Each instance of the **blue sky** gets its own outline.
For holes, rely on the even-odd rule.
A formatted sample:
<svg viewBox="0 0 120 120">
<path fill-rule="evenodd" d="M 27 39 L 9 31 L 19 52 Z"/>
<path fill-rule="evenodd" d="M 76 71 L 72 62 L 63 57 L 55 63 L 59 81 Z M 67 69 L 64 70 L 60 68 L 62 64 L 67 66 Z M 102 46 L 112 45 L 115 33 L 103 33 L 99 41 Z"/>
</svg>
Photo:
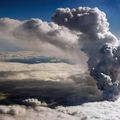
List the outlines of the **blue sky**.
<svg viewBox="0 0 120 120">
<path fill-rule="evenodd" d="M 56 8 L 61 7 L 69 7 L 71 8 L 81 6 L 97 7 L 104 11 L 107 15 L 108 19 L 110 23 L 110 25 L 111 31 L 117 35 L 119 35 L 120 29 L 119 31 L 120 25 L 120 0 L 0 0 L 0 17 L 8 17 L 16 19 L 22 19 L 22 20 L 30 18 L 39 18 L 46 21 L 50 21 L 51 19 L 51 17 L 54 12 Z"/>
</svg>

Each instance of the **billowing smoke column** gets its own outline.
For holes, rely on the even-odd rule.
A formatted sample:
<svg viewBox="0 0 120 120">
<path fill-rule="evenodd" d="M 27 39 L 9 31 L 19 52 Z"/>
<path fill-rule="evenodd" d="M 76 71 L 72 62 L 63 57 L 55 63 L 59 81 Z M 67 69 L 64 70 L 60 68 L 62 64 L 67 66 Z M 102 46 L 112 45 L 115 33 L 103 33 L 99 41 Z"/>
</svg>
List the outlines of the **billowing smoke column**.
<svg viewBox="0 0 120 120">
<path fill-rule="evenodd" d="M 88 57 L 88 68 L 90 72 L 90 75 L 96 80 L 98 88 L 103 91 L 103 99 L 112 100 L 116 100 L 119 96 L 120 91 L 120 87 L 119 82 L 117 78 L 119 73 L 120 63 L 120 54 L 119 56 L 120 51 L 119 42 L 117 38 L 109 31 L 109 24 L 106 17 L 105 13 L 101 11 L 98 8 L 80 7 L 76 9 L 62 8 L 57 9 L 55 13 L 52 18 L 54 22 L 49 23 L 47 22 L 43 22 L 43 21 L 39 19 L 35 19 L 25 20 L 23 21 L 6 18 L 1 18 L 0 21 L 0 39 L 7 39 L 11 41 L 12 39 L 12 43 L 18 43 L 16 44 L 22 43 L 22 45 L 28 47 L 38 49 L 42 51 L 48 51 L 48 53 L 51 49 L 56 52 L 55 53 L 57 56 L 58 54 L 57 50 L 59 49 L 64 53 L 68 54 L 77 53 L 77 57 L 81 51 L 87 55 Z"/>
<path fill-rule="evenodd" d="M 82 42 L 80 36 L 79 43 L 81 47 L 81 43 L 82 43 L 82 47 L 79 48 L 89 56 L 88 64 L 90 72 L 90 75 L 96 80 L 98 88 L 103 92 L 103 99 L 108 100 L 114 100 L 118 99 L 120 92 L 120 84 L 118 79 L 117 78 L 119 73 L 120 63 L 120 50 L 119 43 L 117 39 L 109 30 L 109 25 L 107 21 L 105 13 L 101 11 L 97 8 L 93 8 L 93 9 L 86 7 L 88 8 L 78 7 L 80 8 L 70 10 L 69 8 L 64 9 L 62 8 L 57 10 L 53 17 L 53 19 L 57 24 L 65 26 L 72 30 L 83 33 L 82 36 Z"/>
<path fill-rule="evenodd" d="M 120 56 L 119 52 L 120 48 L 118 46 L 117 48 L 113 46 L 107 45 L 107 44 L 103 46 L 100 50 L 98 54 L 100 55 L 99 61 L 98 61 L 96 66 L 91 69 L 90 68 L 90 72 L 91 76 L 93 76 L 97 82 L 97 85 L 99 89 L 103 91 L 103 99 L 107 100 L 111 100 L 113 101 L 119 98 L 120 92 L 120 84 L 118 78 L 117 78 L 120 71 Z M 90 65 L 92 61 L 89 58 L 89 65 Z"/>
</svg>

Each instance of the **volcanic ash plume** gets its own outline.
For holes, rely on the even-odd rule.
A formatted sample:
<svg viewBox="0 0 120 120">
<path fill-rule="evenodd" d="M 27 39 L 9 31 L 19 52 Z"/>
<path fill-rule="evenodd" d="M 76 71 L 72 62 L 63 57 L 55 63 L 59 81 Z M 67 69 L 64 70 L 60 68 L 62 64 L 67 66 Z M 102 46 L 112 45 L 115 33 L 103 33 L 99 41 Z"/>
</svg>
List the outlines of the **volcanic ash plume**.
<svg viewBox="0 0 120 120">
<path fill-rule="evenodd" d="M 117 38 L 109 31 L 109 24 L 106 17 L 106 14 L 98 9 L 99 8 L 80 7 L 75 9 L 75 8 L 71 9 L 67 8 L 58 8 L 52 18 L 54 22 L 49 23 L 47 22 L 43 22 L 43 21 L 39 19 L 35 19 L 25 20 L 23 21 L 6 18 L 1 18 L 0 21 L 0 39 L 8 40 L 9 41 L 15 44 L 21 44 L 22 46 L 40 50 L 44 52 L 48 52 L 49 53 L 54 51 L 55 55 L 59 55 L 58 51 L 66 56 L 68 55 L 68 54 L 74 58 L 79 58 L 79 62 L 82 58 L 80 55 L 81 52 L 88 56 L 88 68 L 90 72 L 90 75 L 96 80 L 98 88 L 103 91 L 103 98 L 109 100 L 114 100 L 118 98 L 120 92 L 119 83 L 117 77 L 119 73 L 119 68 L 120 59 L 119 55 L 120 51 L 119 42 Z M 76 56 L 80 56 L 81 57 L 74 57 Z M 82 62 L 85 61 L 84 59 Z"/>
<path fill-rule="evenodd" d="M 119 97 L 120 91 L 120 86 L 119 81 L 117 78 L 119 73 L 120 63 L 120 57 L 119 53 L 120 49 L 118 40 L 109 30 L 109 24 L 107 21 L 107 19 L 105 13 L 101 11 L 97 8 L 93 8 L 93 9 L 86 7 L 78 7 L 80 8 L 70 10 L 69 8 L 64 9 L 62 8 L 58 9 L 55 14 L 54 13 L 53 19 L 57 24 L 65 26 L 72 30 L 79 32 L 82 32 L 82 40 L 80 36 L 79 42 L 80 48 L 80 49 L 87 54 L 88 58 L 89 58 L 88 63 L 90 74 L 90 75 L 96 80 L 98 88 L 103 92 L 103 99 L 108 100 L 115 100 Z"/>
<path fill-rule="evenodd" d="M 120 55 L 119 53 L 120 47 L 114 47 L 109 45 L 105 45 L 100 49 L 99 54 L 100 56 L 99 61 L 95 67 L 91 69 L 90 74 L 94 77 L 97 82 L 97 85 L 99 89 L 103 91 L 103 99 L 109 100 L 113 100 L 113 101 L 117 99 L 118 99 L 120 92 L 120 84 L 118 78 L 117 78 L 120 71 Z M 91 62 L 93 62 L 89 60 L 89 64 Z"/>
</svg>

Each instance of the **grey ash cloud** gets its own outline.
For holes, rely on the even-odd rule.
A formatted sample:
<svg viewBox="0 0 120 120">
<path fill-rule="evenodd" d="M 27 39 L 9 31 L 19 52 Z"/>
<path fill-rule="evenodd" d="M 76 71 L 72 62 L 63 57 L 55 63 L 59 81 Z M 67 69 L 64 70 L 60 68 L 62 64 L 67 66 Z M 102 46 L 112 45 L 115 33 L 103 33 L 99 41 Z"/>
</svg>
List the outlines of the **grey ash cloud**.
<svg viewBox="0 0 120 120">
<path fill-rule="evenodd" d="M 120 87 L 119 80 L 117 80 L 117 79 L 120 69 L 119 47 L 119 42 L 117 38 L 109 31 L 109 24 L 107 21 L 107 19 L 105 13 L 101 11 L 97 8 L 93 8 L 93 9 L 86 7 L 80 7 L 76 9 L 72 9 L 66 8 L 67 9 L 61 8 L 56 10 L 56 12 L 53 17 L 53 19 L 57 24 L 68 27 L 70 29 L 79 32 L 81 37 L 81 32 L 83 33 L 84 37 L 79 39 L 79 44 L 84 43 L 82 44 L 82 48 L 81 50 L 87 54 L 89 58 L 88 60 L 88 64 L 91 76 L 93 76 L 97 82 L 97 85 L 99 89 L 103 91 L 103 99 L 111 100 L 115 100 L 118 99 L 120 92 Z"/>
<path fill-rule="evenodd" d="M 97 8 L 81 7 L 75 9 L 75 8 L 71 9 L 67 8 L 61 8 L 57 9 L 52 18 L 54 20 L 51 23 L 45 22 L 39 19 L 32 19 L 21 21 L 8 18 L 1 18 L 0 21 L 0 38 L 4 38 L 13 43 L 18 44 L 22 46 L 27 47 L 34 49 L 38 49 L 44 51 L 57 51 L 54 53 L 58 54 L 58 49 L 60 49 L 62 53 L 65 53 L 71 55 L 72 51 L 72 54 L 76 54 L 77 56 L 81 55 L 78 53 L 82 52 L 87 55 L 88 59 L 88 68 L 90 72 L 90 74 L 94 77 L 97 82 L 98 88 L 103 91 L 103 98 L 108 100 L 112 100 L 116 99 L 119 95 L 119 80 L 117 80 L 117 78 L 119 71 L 119 60 L 120 62 L 119 53 L 119 40 L 110 32 L 109 28 L 109 24 L 106 17 L 106 14 L 102 11 Z"/>
</svg>

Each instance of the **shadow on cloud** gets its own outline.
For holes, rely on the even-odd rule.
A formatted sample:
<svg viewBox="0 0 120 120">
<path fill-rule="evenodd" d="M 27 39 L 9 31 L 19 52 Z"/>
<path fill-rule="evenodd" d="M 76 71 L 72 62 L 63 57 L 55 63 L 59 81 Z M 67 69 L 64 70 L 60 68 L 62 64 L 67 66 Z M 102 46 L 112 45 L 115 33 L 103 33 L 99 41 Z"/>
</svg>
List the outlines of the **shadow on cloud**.
<svg viewBox="0 0 120 120">
<path fill-rule="evenodd" d="M 88 82 L 86 86 L 85 81 L 85 79 L 78 80 L 80 79 L 80 78 L 79 74 L 78 76 L 70 76 L 73 81 L 74 82 L 60 82 L 48 81 L 30 80 L 12 81 L 1 81 L 0 84 L 0 93 L 2 93 L 8 95 L 5 99 L 0 100 L 0 104 L 25 104 L 21 101 L 23 101 L 26 99 L 32 98 L 37 99 L 40 101 L 45 102 L 47 103 L 49 107 L 55 107 L 60 105 L 65 106 L 69 106 L 78 105 L 82 104 L 86 102 L 92 102 L 101 100 L 100 95 L 95 85 L 93 88 L 92 84 L 94 83 L 90 83 Z"/>
</svg>

